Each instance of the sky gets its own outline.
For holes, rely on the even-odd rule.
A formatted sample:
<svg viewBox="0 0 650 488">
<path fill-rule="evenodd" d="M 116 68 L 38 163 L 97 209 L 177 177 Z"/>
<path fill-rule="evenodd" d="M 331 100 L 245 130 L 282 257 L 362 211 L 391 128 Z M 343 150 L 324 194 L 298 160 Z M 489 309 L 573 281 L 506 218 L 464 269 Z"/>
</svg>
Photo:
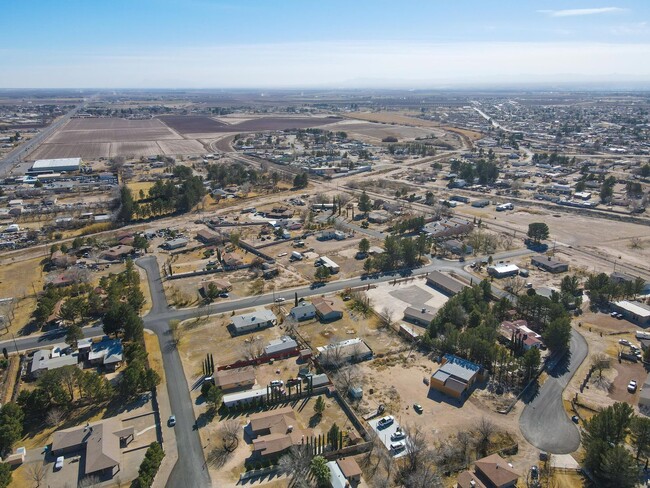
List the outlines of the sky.
<svg viewBox="0 0 650 488">
<path fill-rule="evenodd" d="M 511 86 L 519 84 L 608 83 L 632 82 L 650 85 L 650 1 L 516 0 L 344 0 L 17 0 L 4 2 L 0 15 L 0 88 L 269 88 L 450 88 L 466 86 Z"/>
</svg>

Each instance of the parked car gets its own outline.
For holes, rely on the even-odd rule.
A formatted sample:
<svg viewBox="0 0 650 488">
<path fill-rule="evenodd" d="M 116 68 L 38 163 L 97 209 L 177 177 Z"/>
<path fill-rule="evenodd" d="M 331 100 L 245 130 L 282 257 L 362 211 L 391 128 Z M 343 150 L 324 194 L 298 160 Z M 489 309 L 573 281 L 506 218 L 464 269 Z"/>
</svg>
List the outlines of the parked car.
<svg viewBox="0 0 650 488">
<path fill-rule="evenodd" d="M 390 450 L 394 452 L 398 452 L 404 449 L 405 449 L 406 446 L 404 441 L 397 441 L 399 442 L 394 442 L 390 444 Z"/>
<path fill-rule="evenodd" d="M 168 418 L 168 423 L 169 427 L 174 427 L 176 424 L 176 419 L 175 415 L 170 415 L 169 420 Z"/>
<path fill-rule="evenodd" d="M 54 470 L 57 471 L 61 470 L 63 468 L 64 462 L 64 456 L 59 456 L 58 458 L 57 456 L 54 466 Z"/>
<path fill-rule="evenodd" d="M 539 477 L 539 471 L 537 466 L 536 465 L 532 465 L 530 469 L 530 476 L 532 480 L 537 480 Z"/>
<path fill-rule="evenodd" d="M 423 412 L 423 407 L 419 404 L 414 404 L 413 407 L 414 411 L 419 414 L 422 414 Z"/>
<path fill-rule="evenodd" d="M 636 392 L 637 388 L 637 381 L 635 380 L 631 380 L 628 384 L 627 388 L 628 392 L 632 393 Z"/>
<path fill-rule="evenodd" d="M 394 417 L 389 415 L 382 418 L 378 421 L 377 426 L 378 429 L 383 429 L 393 424 L 394 420 Z"/>
<path fill-rule="evenodd" d="M 406 438 L 406 434 L 400 429 L 399 429 L 391 435 L 391 441 L 398 441 L 402 440 Z"/>
<path fill-rule="evenodd" d="M 273 388 L 280 387 L 284 386 L 284 382 L 281 380 L 272 380 L 269 385 Z"/>
<path fill-rule="evenodd" d="M 630 342 L 628 340 L 624 339 L 619 339 L 619 344 L 626 345 L 626 346 L 630 346 Z"/>
</svg>

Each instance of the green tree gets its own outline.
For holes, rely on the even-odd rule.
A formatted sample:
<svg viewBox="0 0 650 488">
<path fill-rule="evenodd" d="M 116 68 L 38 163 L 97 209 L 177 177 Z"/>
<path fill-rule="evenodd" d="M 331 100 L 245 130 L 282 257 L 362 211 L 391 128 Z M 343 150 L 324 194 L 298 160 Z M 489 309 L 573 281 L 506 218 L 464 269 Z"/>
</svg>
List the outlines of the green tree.
<svg viewBox="0 0 650 488">
<path fill-rule="evenodd" d="M 365 273 L 371 273 L 374 267 L 374 260 L 371 258 L 367 258 L 364 262 L 363 268 Z"/>
<path fill-rule="evenodd" d="M 74 324 L 68 327 L 67 326 L 67 331 L 65 341 L 68 344 L 74 349 L 76 349 L 78 345 L 78 341 L 84 338 L 82 329 Z"/>
<path fill-rule="evenodd" d="M 220 407 L 223 397 L 223 393 L 221 389 L 212 384 L 211 384 L 204 396 L 207 403 L 211 412 L 216 413 Z"/>
<path fill-rule="evenodd" d="M 372 209 L 372 205 L 369 197 L 365 191 L 366 190 L 364 190 L 359 198 L 358 204 L 358 208 L 361 212 L 366 213 L 367 213 Z"/>
<path fill-rule="evenodd" d="M 631 454 L 622 445 L 617 445 L 604 452 L 601 458 L 601 463 L 596 471 L 596 475 L 599 480 L 598 486 L 605 488 L 634 488 L 637 484 L 639 480 L 639 471 L 635 461 Z"/>
<path fill-rule="evenodd" d="M 326 404 L 322 396 L 319 396 L 314 404 L 314 411 L 316 415 L 320 416 L 324 413 L 326 406 Z"/>
<path fill-rule="evenodd" d="M 541 359 L 540 352 L 535 346 L 526 351 L 522 358 L 522 366 L 525 373 L 525 377 L 527 381 L 531 379 L 533 375 L 538 369 L 541 363 Z"/>
<path fill-rule="evenodd" d="M 131 190 L 126 186 L 122 186 L 120 193 L 120 207 L 117 218 L 120 221 L 128 223 L 132 221 L 133 219 L 135 204 Z"/>
<path fill-rule="evenodd" d="M 0 456 L 3 457 L 11 451 L 14 443 L 22 437 L 24 414 L 20 406 L 15 403 L 7 403 L 0 408 Z"/>
<path fill-rule="evenodd" d="M 321 282 L 325 281 L 329 278 L 331 273 L 330 272 L 329 268 L 327 266 L 321 265 L 316 269 L 315 273 L 315 277 L 317 281 Z"/>
<path fill-rule="evenodd" d="M 360 253 L 364 255 L 367 254 L 370 248 L 370 243 L 368 239 L 364 237 L 360 240 L 358 248 L 359 252 Z"/>
<path fill-rule="evenodd" d="M 547 224 L 542 222 L 532 223 L 529 224 L 527 236 L 535 243 L 538 244 L 549 237 L 549 228 Z"/>
<path fill-rule="evenodd" d="M 567 350 L 568 348 L 571 337 L 571 332 L 570 317 L 562 317 L 551 321 L 542 334 L 545 343 L 552 353 L 558 353 Z"/>
<path fill-rule="evenodd" d="M 327 460 L 321 456 L 315 456 L 310 463 L 310 471 L 316 480 L 317 486 L 321 487 L 325 487 L 329 486 L 330 474 L 330 470 L 327 464 Z"/>
<path fill-rule="evenodd" d="M 335 422 L 331 427 L 328 432 L 329 443 L 333 450 L 336 450 L 340 448 L 339 443 L 340 433 L 340 429 Z"/>
<path fill-rule="evenodd" d="M 646 417 L 635 416 L 632 420 L 630 432 L 631 434 L 632 444 L 636 452 L 636 460 L 641 456 L 647 458 L 650 454 L 650 419 Z"/>
<path fill-rule="evenodd" d="M 11 466 L 6 463 L 0 463 L 0 488 L 7 488 L 11 484 L 12 478 L 12 473 Z"/>
</svg>

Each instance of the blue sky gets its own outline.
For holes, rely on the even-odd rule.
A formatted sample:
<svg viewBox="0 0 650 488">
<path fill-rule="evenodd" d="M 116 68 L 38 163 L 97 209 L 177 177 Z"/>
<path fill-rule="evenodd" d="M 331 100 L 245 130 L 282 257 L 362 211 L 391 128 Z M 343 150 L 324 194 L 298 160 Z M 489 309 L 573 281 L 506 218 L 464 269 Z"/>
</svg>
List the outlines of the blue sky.
<svg viewBox="0 0 650 488">
<path fill-rule="evenodd" d="M 343 87 L 448 87 L 460 84 L 500 84 L 571 81 L 650 81 L 650 0 L 611 1 L 457 0 L 386 1 L 382 0 L 313 1 L 121 0 L 23 0 L 4 3 L 0 19 L 0 87 L 134 87 L 206 88 Z"/>
</svg>

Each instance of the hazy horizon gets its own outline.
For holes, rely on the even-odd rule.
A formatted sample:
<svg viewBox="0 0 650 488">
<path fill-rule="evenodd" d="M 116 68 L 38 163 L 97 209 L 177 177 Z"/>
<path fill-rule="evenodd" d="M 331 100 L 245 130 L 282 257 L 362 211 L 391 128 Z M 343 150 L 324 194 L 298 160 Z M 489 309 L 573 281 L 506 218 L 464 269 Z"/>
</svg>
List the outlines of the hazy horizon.
<svg viewBox="0 0 650 488">
<path fill-rule="evenodd" d="M 608 2 L 604 4 L 582 1 L 517 2 L 509 0 L 494 5 L 469 0 L 452 5 L 430 2 L 403 1 L 397 6 L 389 1 L 330 2 L 319 4 L 214 1 L 146 0 L 139 2 L 90 3 L 73 0 L 58 6 L 42 0 L 28 3 L 13 2 L 5 7 L 0 23 L 0 61 L 5 67 L 0 76 L 0 87 L 9 89 L 64 88 L 103 89 L 436 89 L 535 86 L 597 85 L 601 90 L 626 85 L 650 88 L 650 57 L 650 5 L 640 0 Z"/>
</svg>

